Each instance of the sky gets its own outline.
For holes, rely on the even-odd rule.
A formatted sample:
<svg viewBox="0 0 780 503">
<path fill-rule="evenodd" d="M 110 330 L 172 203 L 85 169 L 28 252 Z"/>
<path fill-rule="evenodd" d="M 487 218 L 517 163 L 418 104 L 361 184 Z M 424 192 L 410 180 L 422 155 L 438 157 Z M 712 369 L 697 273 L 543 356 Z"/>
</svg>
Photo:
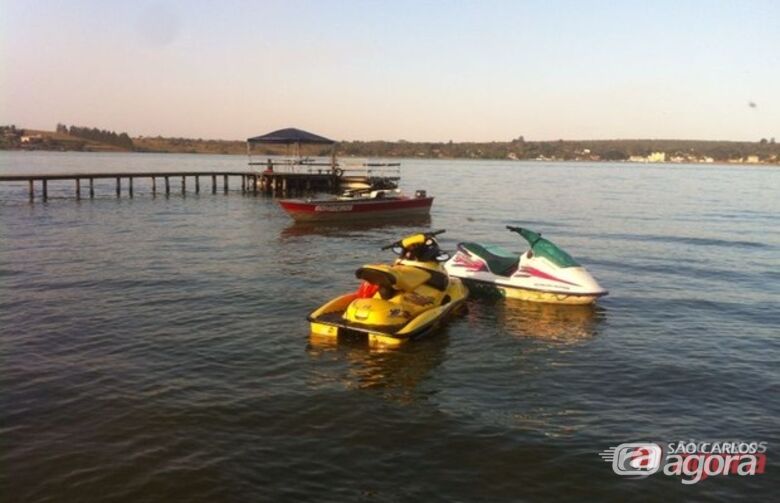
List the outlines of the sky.
<svg viewBox="0 0 780 503">
<path fill-rule="evenodd" d="M 527 140 L 642 138 L 745 140 L 780 137 L 780 0 L 530 1 L 321 0 L 317 1 L 85 1 L 0 0 L 0 123 L 52 131 L 58 122 L 127 132 L 132 136 L 168 136 L 238 140 L 286 127 L 299 127 L 337 140 L 506 141 L 522 136 Z"/>
</svg>

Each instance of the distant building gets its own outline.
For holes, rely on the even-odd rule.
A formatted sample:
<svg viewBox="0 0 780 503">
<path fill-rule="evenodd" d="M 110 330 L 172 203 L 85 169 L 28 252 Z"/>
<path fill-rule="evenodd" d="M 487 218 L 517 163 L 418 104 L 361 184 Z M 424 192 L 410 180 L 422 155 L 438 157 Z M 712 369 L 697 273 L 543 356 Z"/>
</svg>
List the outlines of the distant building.
<svg viewBox="0 0 780 503">
<path fill-rule="evenodd" d="M 518 157 L 516 153 L 512 152 L 511 152 L 507 154 L 507 159 L 512 160 L 518 160 Z"/>
<path fill-rule="evenodd" d="M 643 156 L 639 156 L 633 155 L 635 156 L 630 156 L 628 160 L 630 162 L 647 162 L 647 158 Z"/>
<path fill-rule="evenodd" d="M 654 152 L 647 156 L 647 162 L 660 163 L 662 163 L 666 161 L 666 153 L 664 152 Z"/>
<path fill-rule="evenodd" d="M 759 159 L 758 155 L 748 155 L 746 159 L 745 158 L 745 162 L 750 163 L 759 163 Z"/>
</svg>

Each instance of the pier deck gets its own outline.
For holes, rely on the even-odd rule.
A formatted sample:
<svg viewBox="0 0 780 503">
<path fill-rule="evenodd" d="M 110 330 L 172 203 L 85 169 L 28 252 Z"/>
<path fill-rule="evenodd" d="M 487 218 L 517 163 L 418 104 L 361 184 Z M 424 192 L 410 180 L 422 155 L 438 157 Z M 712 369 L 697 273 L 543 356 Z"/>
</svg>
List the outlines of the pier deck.
<svg viewBox="0 0 780 503">
<path fill-rule="evenodd" d="M 35 200 L 35 186 L 37 181 L 40 186 L 41 197 L 45 202 L 48 198 L 48 186 L 50 181 L 62 181 L 69 180 L 74 183 L 75 195 L 78 200 L 82 197 L 82 185 L 87 190 L 90 198 L 95 198 L 95 180 L 103 179 L 115 179 L 116 183 L 115 193 L 118 198 L 122 195 L 122 179 L 127 181 L 127 196 L 134 197 L 134 179 L 151 179 L 151 190 L 153 195 L 158 192 L 157 181 L 162 179 L 164 186 L 160 188 L 166 194 L 171 194 L 171 179 L 181 179 L 181 192 L 186 193 L 187 178 L 194 179 L 194 192 L 199 194 L 201 187 L 201 178 L 211 178 L 211 192 L 216 193 L 219 185 L 217 179 L 221 178 L 223 191 L 228 192 L 230 177 L 239 177 L 241 181 L 241 192 L 256 194 L 261 192 L 267 194 L 312 191 L 335 191 L 341 189 L 341 175 L 332 172 L 318 173 L 306 173 L 242 171 L 172 171 L 168 172 L 122 172 L 76 173 L 26 174 L 0 175 L 0 182 L 27 182 L 30 201 Z"/>
</svg>

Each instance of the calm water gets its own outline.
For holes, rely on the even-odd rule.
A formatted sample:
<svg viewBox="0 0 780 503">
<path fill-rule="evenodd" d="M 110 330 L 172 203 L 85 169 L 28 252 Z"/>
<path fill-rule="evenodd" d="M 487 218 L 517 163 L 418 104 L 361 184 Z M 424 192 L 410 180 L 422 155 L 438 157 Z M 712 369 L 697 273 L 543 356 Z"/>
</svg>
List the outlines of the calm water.
<svg viewBox="0 0 780 503">
<path fill-rule="evenodd" d="M 404 165 L 404 188 L 426 188 L 437 197 L 430 220 L 375 228 L 294 226 L 270 198 L 206 193 L 152 198 L 146 182 L 136 182 L 135 199 L 115 199 L 110 181 L 97 186 L 98 199 L 75 201 L 72 182 L 51 182 L 49 203 L 27 203 L 26 185 L 0 184 L 0 484 L 3 501 L 179 500 L 190 501 L 304 500 L 327 501 L 505 501 L 596 498 L 600 499 L 661 498 L 724 499 L 742 495 L 768 496 L 778 489 L 780 316 L 780 169 L 759 167 L 408 161 Z M 336 294 L 356 287 L 353 271 L 362 263 L 392 258 L 378 247 L 420 228 L 446 228 L 442 246 L 452 249 L 458 240 L 487 240 L 518 251 L 525 247 L 504 225 L 521 224 L 540 231 L 581 260 L 611 293 L 596 309 L 576 309 L 479 299 L 469 300 L 469 311 L 436 335 L 399 351 L 378 353 L 356 344 L 317 348 L 309 343 L 305 314 Z M 650 440 L 669 442 L 688 439 L 768 441 L 768 474 L 752 477 L 713 477 L 690 487 L 659 473 L 641 481 L 617 476 L 596 453 L 623 442 Z M 117 170 L 240 169 L 246 160 L 235 156 L 0 153 L 0 172 Z"/>
</svg>

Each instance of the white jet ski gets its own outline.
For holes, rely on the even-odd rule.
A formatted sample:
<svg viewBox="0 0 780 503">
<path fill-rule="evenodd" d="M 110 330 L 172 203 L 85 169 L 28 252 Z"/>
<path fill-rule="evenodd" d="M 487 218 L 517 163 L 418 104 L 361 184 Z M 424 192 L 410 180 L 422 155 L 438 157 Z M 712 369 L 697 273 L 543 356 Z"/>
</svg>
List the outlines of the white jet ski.
<svg viewBox="0 0 780 503">
<path fill-rule="evenodd" d="M 514 226 L 506 226 L 511 231 L 516 232 L 528 241 L 530 249 L 518 256 L 499 247 L 470 242 L 459 243 L 457 253 L 443 265 L 450 276 L 461 278 L 473 290 L 488 289 L 494 291 L 505 297 L 537 302 L 561 304 L 590 304 L 609 293 L 601 287 L 588 271 L 563 250 L 534 231 Z"/>
</svg>

